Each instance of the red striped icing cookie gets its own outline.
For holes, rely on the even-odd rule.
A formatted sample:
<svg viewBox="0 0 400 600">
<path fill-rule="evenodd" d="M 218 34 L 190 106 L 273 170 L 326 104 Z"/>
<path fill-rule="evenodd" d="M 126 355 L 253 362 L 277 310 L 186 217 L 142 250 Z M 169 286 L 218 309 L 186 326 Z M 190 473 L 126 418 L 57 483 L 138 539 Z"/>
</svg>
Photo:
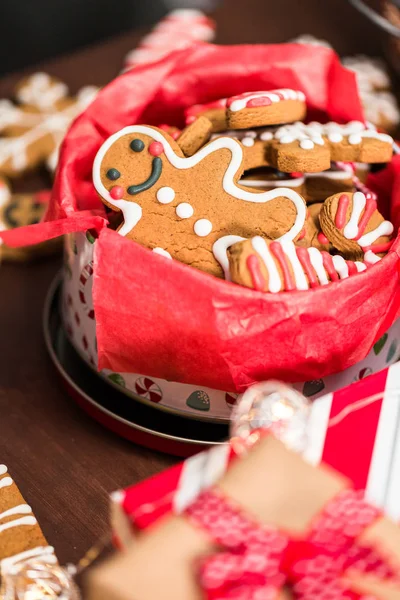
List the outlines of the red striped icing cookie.
<svg viewBox="0 0 400 600">
<path fill-rule="evenodd" d="M 321 227 L 323 232 L 335 248 L 351 256 L 360 257 L 370 249 L 376 254 L 384 253 L 388 251 L 392 243 L 391 238 L 393 231 L 393 226 L 391 222 L 385 220 L 377 208 L 376 200 L 358 191 L 354 193 L 338 193 L 326 199 L 320 214 Z"/>
<path fill-rule="evenodd" d="M 251 239 L 236 243 L 228 249 L 231 281 L 259 291 L 275 293 L 283 291 L 306 290 L 343 279 L 366 270 L 366 265 L 361 262 L 346 261 L 341 255 L 332 256 L 327 252 L 312 248 L 296 247 L 292 241 L 269 241 L 258 236 Z"/>
</svg>

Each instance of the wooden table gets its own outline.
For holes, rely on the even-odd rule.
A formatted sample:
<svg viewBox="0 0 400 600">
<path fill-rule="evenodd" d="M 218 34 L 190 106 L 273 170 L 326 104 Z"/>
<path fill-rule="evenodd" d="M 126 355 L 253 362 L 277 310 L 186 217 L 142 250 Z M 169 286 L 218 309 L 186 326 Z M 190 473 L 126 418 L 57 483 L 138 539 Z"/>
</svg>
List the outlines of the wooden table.
<svg viewBox="0 0 400 600">
<path fill-rule="evenodd" d="M 6 463 L 24 495 L 33 508 L 50 543 L 54 545 L 61 561 L 75 562 L 108 528 L 108 495 L 111 491 L 138 481 L 172 464 L 175 459 L 133 445 L 110 433 L 91 420 L 75 406 L 63 390 L 45 350 L 42 334 L 42 307 L 47 290 L 60 266 L 60 258 L 55 258 L 31 265 L 2 265 L 0 271 L 0 462 Z M 247 0 L 245 13 L 242 0 L 228 0 L 216 13 L 219 34 L 218 41 L 222 43 L 257 42 L 279 42 L 304 32 L 327 37 L 343 52 L 379 52 L 380 42 L 372 27 L 357 16 L 344 0 L 332 2 L 283 0 L 268 4 L 263 0 Z M 44 64 L 40 68 L 65 80 L 73 92 L 87 84 L 104 85 L 116 75 L 121 68 L 123 56 L 141 39 L 139 33 L 125 35 L 102 44 Z M 0 98 L 9 96 L 22 74 L 15 74 L 0 82 Z M 35 176 L 17 186 L 21 189 L 39 187 L 44 180 Z"/>
</svg>

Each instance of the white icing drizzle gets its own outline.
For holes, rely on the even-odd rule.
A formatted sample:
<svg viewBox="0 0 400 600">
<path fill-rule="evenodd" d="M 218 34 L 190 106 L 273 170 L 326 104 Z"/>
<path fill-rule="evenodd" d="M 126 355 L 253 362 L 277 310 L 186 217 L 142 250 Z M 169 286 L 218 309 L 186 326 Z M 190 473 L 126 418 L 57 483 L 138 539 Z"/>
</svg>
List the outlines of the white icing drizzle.
<svg viewBox="0 0 400 600">
<path fill-rule="evenodd" d="M 109 204 L 122 210 L 125 222 L 123 227 L 118 232 L 125 236 L 136 224 L 141 216 L 141 209 L 136 203 L 123 200 L 114 201 L 101 180 L 101 164 L 106 153 L 113 144 L 124 135 L 135 134 L 143 134 L 163 144 L 165 155 L 168 161 L 177 169 L 188 169 L 196 165 L 207 156 L 220 149 L 229 149 L 231 153 L 231 160 L 224 174 L 222 185 L 226 193 L 240 200 L 259 203 L 265 203 L 278 197 L 286 197 L 294 204 L 297 211 L 295 222 L 291 228 L 281 239 L 294 239 L 303 228 L 306 216 L 306 206 L 301 196 L 293 190 L 286 188 L 280 188 L 260 193 L 248 192 L 236 186 L 234 179 L 242 163 L 243 155 L 242 146 L 234 139 L 226 136 L 217 138 L 202 148 L 192 156 L 185 158 L 177 156 L 168 142 L 160 132 L 148 126 L 135 125 L 127 127 L 109 137 L 103 144 L 96 155 L 93 166 L 93 180 L 96 190 Z"/>
<path fill-rule="evenodd" d="M 13 520 L 0 525 L 0 533 L 11 528 L 17 527 L 20 526 L 32 526 L 36 524 L 37 522 L 36 518 L 32 515 L 28 516 L 25 516 L 18 519 Z"/>
<path fill-rule="evenodd" d="M 305 96 L 303 92 L 290 89 L 276 89 L 278 90 L 251 92 L 230 98 L 228 107 L 231 112 L 236 112 L 245 108 L 248 101 L 260 98 L 268 98 L 273 104 L 285 100 L 295 100 L 305 102 Z"/>
<path fill-rule="evenodd" d="M 18 514 L 31 514 L 32 510 L 30 506 L 26 504 L 22 504 L 11 508 L 1 513 L 0 514 L 0 520 L 4 519 L 4 518 Z"/>
<path fill-rule="evenodd" d="M 194 231 L 197 236 L 201 237 L 205 237 L 211 233 L 212 229 L 212 222 L 207 219 L 198 219 L 194 224 Z"/>
<path fill-rule="evenodd" d="M 366 270 L 367 267 L 366 266 L 364 263 L 357 261 L 354 262 L 354 263 L 356 267 L 358 272 L 362 272 Z"/>
<path fill-rule="evenodd" d="M 305 182 L 305 177 L 299 177 L 297 178 L 275 180 L 271 179 L 257 180 L 244 179 L 239 181 L 240 184 L 246 187 L 258 188 L 265 187 L 273 188 L 284 187 L 291 187 L 293 188 L 301 186 Z"/>
<path fill-rule="evenodd" d="M 251 241 L 253 249 L 257 252 L 263 261 L 267 269 L 268 273 L 268 288 L 271 293 L 275 293 L 279 292 L 282 288 L 282 283 L 280 275 L 277 267 L 266 242 L 262 237 L 256 235 Z"/>
<path fill-rule="evenodd" d="M 6 487 L 11 486 L 13 483 L 13 481 L 11 477 L 5 477 L 1 479 L 0 480 L 0 489 Z"/>
<path fill-rule="evenodd" d="M 214 257 L 221 266 L 224 272 L 225 279 L 230 280 L 229 260 L 227 254 L 227 249 L 234 244 L 238 242 L 247 239 L 240 236 L 234 235 L 228 235 L 220 237 L 213 245 L 213 249 L 212 249 Z"/>
<path fill-rule="evenodd" d="M 359 238 L 358 242 L 361 247 L 371 246 L 379 237 L 384 236 L 388 236 L 392 234 L 394 229 L 393 224 L 388 221 L 383 221 L 377 228 L 367 233 Z"/>
<path fill-rule="evenodd" d="M 343 230 L 343 234 L 346 239 L 353 239 L 357 237 L 358 233 L 358 223 L 361 216 L 365 208 L 366 204 L 366 196 L 361 192 L 354 192 L 352 200 L 352 209 L 349 221 Z"/>
<path fill-rule="evenodd" d="M 325 285 L 329 284 L 329 280 L 323 263 L 323 258 L 321 252 L 317 248 L 311 247 L 307 249 L 309 256 L 311 264 L 314 270 L 321 285 Z"/>
<path fill-rule="evenodd" d="M 176 212 L 177 216 L 183 219 L 189 218 L 193 216 L 194 212 L 194 210 L 192 206 L 188 203 L 179 203 L 176 208 Z"/>
<path fill-rule="evenodd" d="M 156 194 L 157 200 L 162 204 L 167 204 L 173 201 L 175 197 L 175 191 L 170 187 L 166 186 L 159 189 Z"/>
<path fill-rule="evenodd" d="M 332 255 L 332 261 L 335 269 L 340 278 L 340 279 L 344 279 L 348 277 L 349 276 L 349 272 L 347 264 L 345 260 L 342 256 L 338 255 L 334 255 L 333 257 Z"/>
<path fill-rule="evenodd" d="M 54 547 L 50 546 L 40 546 L 35 548 L 28 550 L 0 560 L 0 566 L 3 573 L 7 572 L 11 567 L 18 563 L 22 563 L 34 558 L 43 562 L 51 564 L 57 564 L 57 559 L 54 553 Z"/>
<path fill-rule="evenodd" d="M 68 87 L 62 82 L 52 80 L 48 73 L 38 72 L 29 77 L 22 87 L 17 91 L 17 98 L 20 103 L 32 105 L 39 109 L 43 110 L 53 108 L 58 101 L 67 96 L 68 92 Z"/>
<path fill-rule="evenodd" d="M 309 287 L 308 281 L 303 268 L 297 256 L 296 248 L 293 242 L 289 240 L 280 242 L 283 250 L 292 268 L 295 279 L 295 285 L 298 290 L 307 290 Z"/>
<path fill-rule="evenodd" d="M 366 253 L 365 251 L 364 258 L 365 262 L 370 264 L 374 264 L 380 261 L 381 259 L 380 257 L 375 254 L 370 250 L 369 249 Z"/>
<path fill-rule="evenodd" d="M 165 258 L 172 259 L 172 258 L 171 254 L 167 251 L 159 247 L 157 247 L 152 250 L 155 253 L 165 257 Z"/>
<path fill-rule="evenodd" d="M 253 137 L 247 136 L 243 138 L 242 138 L 241 142 L 244 146 L 249 147 L 254 146 L 255 142 Z"/>
<path fill-rule="evenodd" d="M 373 129 L 369 129 L 366 125 L 358 121 L 353 121 L 343 125 L 332 122 L 325 124 L 314 122 L 307 124 L 300 122 L 282 126 L 275 130 L 274 137 L 281 143 L 286 144 L 298 141 L 300 146 L 304 149 L 313 149 L 315 145 L 324 145 L 325 142 L 322 136 L 326 136 L 331 143 L 340 143 L 345 137 L 350 144 L 360 144 L 363 138 L 372 138 L 392 144 L 393 140 L 389 135 L 380 133 Z"/>
<path fill-rule="evenodd" d="M 5 474 L 6 472 L 7 474 L 7 469 L 6 465 L 2 464 L 0 464 L 0 476 Z"/>
</svg>

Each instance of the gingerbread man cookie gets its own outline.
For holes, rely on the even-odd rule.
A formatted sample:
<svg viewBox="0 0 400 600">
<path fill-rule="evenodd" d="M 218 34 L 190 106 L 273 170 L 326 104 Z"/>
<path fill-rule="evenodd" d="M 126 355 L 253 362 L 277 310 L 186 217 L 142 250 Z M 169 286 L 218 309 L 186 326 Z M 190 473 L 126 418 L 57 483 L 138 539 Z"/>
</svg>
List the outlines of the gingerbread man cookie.
<svg viewBox="0 0 400 600">
<path fill-rule="evenodd" d="M 275 189 L 278 187 L 286 187 L 291 188 L 305 197 L 306 195 L 306 179 L 304 175 L 299 173 L 285 173 L 269 167 L 262 167 L 246 171 L 239 181 L 239 184 L 247 188 L 251 188 L 264 191 Z"/>
<path fill-rule="evenodd" d="M 45 162 L 50 170 L 54 171 L 57 165 L 59 148 L 66 132 L 73 120 L 93 101 L 98 89 L 90 86 L 81 89 L 75 98 L 66 96 L 67 87 L 60 82 L 40 73 L 27 78 L 17 87 L 17 97 L 22 103 L 17 106 L 6 100 L 0 101 L 0 133 L 7 137 L 0 138 L 0 173 L 10 177 L 15 177 Z"/>
<path fill-rule="evenodd" d="M 183 130 L 177 139 L 177 142 L 185 156 L 191 156 L 201 148 L 211 137 L 212 127 L 211 121 L 206 116 L 200 116 Z"/>
<path fill-rule="evenodd" d="M 387 252 L 392 244 L 391 236 L 394 228 L 392 223 L 385 220 L 378 210 L 376 200 L 360 192 L 353 193 L 338 193 L 326 199 L 322 208 L 320 216 L 320 221 L 323 232 L 335 248 L 349 256 L 360 257 L 368 251 L 378 254 Z"/>
<path fill-rule="evenodd" d="M 224 131 L 227 129 L 226 106 L 227 99 L 223 98 L 207 103 L 194 105 L 185 110 L 185 119 L 186 125 L 192 124 L 200 115 L 208 118 L 212 125 L 212 131 L 216 133 Z"/>
<path fill-rule="evenodd" d="M 366 265 L 361 262 L 346 261 L 341 255 L 332 256 L 327 252 L 322 252 L 313 247 L 309 248 L 297 247 L 289 240 L 284 241 L 280 240 L 270 241 L 258 236 L 251 239 L 234 244 L 228 249 L 230 276 L 232 281 L 258 291 L 275 293 L 283 291 L 306 290 L 343 279 L 366 270 Z"/>
<path fill-rule="evenodd" d="M 304 226 L 306 211 L 304 199 L 292 189 L 284 188 L 263 192 L 246 189 L 236 185 L 243 171 L 243 146 L 235 139 L 222 137 L 210 142 L 191 157 L 185 158 L 178 144 L 167 134 L 156 128 L 144 125 L 129 126 L 110 137 L 99 150 L 93 165 L 93 180 L 97 191 L 105 204 L 114 210 L 123 211 L 124 223 L 118 232 L 166 256 L 170 256 L 219 277 L 228 268 L 227 249 L 232 243 L 256 234 L 270 238 L 296 239 Z"/>
<path fill-rule="evenodd" d="M 303 92 L 290 89 L 279 89 L 275 90 L 267 91 L 248 92 L 235 96 L 229 98 L 226 103 L 227 113 L 227 123 L 229 128 L 241 129 L 286 123 L 302 120 L 306 114 L 306 100 Z"/>
</svg>

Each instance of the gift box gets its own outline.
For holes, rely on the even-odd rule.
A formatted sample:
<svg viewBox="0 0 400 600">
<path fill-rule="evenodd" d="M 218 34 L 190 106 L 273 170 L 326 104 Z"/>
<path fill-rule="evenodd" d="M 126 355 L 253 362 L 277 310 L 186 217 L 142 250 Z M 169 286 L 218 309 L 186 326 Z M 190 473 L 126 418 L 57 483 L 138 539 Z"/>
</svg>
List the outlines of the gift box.
<svg viewBox="0 0 400 600">
<path fill-rule="evenodd" d="M 302 382 L 299 387 L 311 397 L 336 389 L 382 368 L 397 358 L 399 298 L 398 239 L 385 258 L 363 275 L 304 292 L 264 294 L 225 282 L 175 261 L 168 261 L 107 228 L 108 219 L 92 185 L 91 170 L 96 150 L 109 135 L 131 123 L 183 125 L 184 110 L 191 105 L 251 90 L 287 87 L 305 92 L 309 118 L 343 121 L 363 118 L 353 74 L 342 68 L 335 53 L 325 48 L 313 48 L 294 44 L 222 47 L 202 44 L 128 71 L 102 90 L 92 105 L 76 120 L 64 142 L 47 223 L 2 235 L 7 244 L 33 242 L 64 233 L 81 232 L 69 240 L 65 267 L 64 321 L 77 349 L 115 385 L 151 404 L 198 418 L 227 419 L 237 394 L 256 381 L 274 378 L 289 382 Z M 389 169 L 374 176 L 371 185 L 382 189 L 383 211 L 389 207 L 398 226 L 396 188 L 399 164 L 395 159 Z"/>
<path fill-rule="evenodd" d="M 348 478 L 356 489 L 365 490 L 367 500 L 379 507 L 396 522 L 400 521 L 400 365 L 399 363 L 364 380 L 331 394 L 322 397 L 312 403 L 308 426 L 307 445 L 303 456 L 312 465 L 327 464 Z M 128 547 L 137 530 L 147 529 L 162 517 L 172 514 L 179 514 L 203 491 L 220 479 L 237 457 L 230 444 L 224 444 L 198 454 L 156 476 L 123 490 L 115 492 L 111 497 L 111 516 L 116 545 L 123 548 Z"/>
<path fill-rule="evenodd" d="M 215 486 L 191 500 L 179 516 L 171 514 L 155 523 L 121 554 L 92 573 L 88 582 L 88 598 L 125 599 L 134 592 L 135 598 L 196 599 L 201 597 L 210 600 L 234 598 L 280 598 L 317 599 L 341 598 L 385 600 L 400 597 L 400 529 L 350 485 L 349 480 L 327 466 L 313 467 L 270 435 L 256 444 L 248 454 L 234 460 Z"/>
</svg>

